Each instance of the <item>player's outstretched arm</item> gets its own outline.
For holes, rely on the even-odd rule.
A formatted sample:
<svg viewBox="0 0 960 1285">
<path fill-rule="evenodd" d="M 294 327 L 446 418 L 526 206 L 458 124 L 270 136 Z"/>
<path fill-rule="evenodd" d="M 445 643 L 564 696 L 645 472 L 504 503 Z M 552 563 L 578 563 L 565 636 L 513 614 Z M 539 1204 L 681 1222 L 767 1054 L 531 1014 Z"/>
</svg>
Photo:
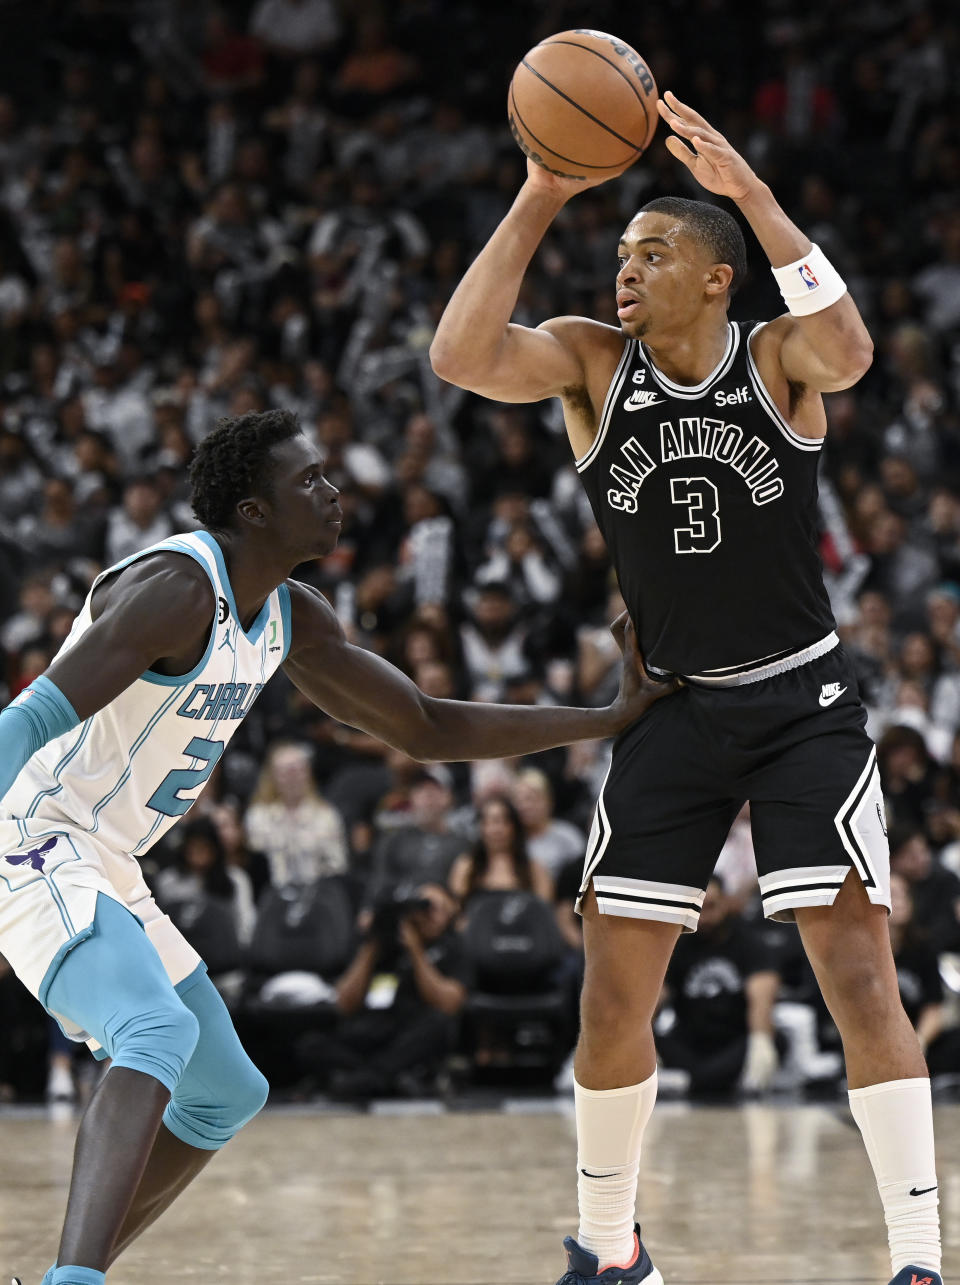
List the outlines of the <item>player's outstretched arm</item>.
<svg viewBox="0 0 960 1285">
<path fill-rule="evenodd" d="M 637 660 L 632 631 L 621 621 L 625 663 L 619 695 L 611 705 L 600 709 L 487 704 L 430 698 L 405 675 L 380 657 L 348 642 L 331 607 L 319 593 L 304 585 L 290 581 L 293 643 L 283 668 L 293 683 L 314 703 L 337 720 L 360 729 L 420 761 L 452 761 L 519 756 L 579 740 L 612 736 L 641 716 L 655 701 L 673 689 L 645 680 Z"/>
<path fill-rule="evenodd" d="M 172 663 L 172 673 L 190 670 L 210 633 L 215 609 L 213 590 L 202 568 L 181 555 L 163 554 L 133 564 L 100 590 L 95 599 L 96 619 L 74 644 L 62 650 L 45 672 L 0 714 L 0 798 L 5 794 L 31 755 L 48 742 L 94 714 L 121 693 L 146 670 L 165 660 Z"/>
<path fill-rule="evenodd" d="M 590 331 L 607 329 L 584 318 L 558 326 L 548 321 L 536 330 L 511 323 L 523 277 L 533 255 L 555 216 L 570 197 L 595 183 L 556 177 L 528 160 L 528 176 L 513 205 L 458 286 L 441 317 L 429 354 L 434 372 L 442 379 L 487 397 L 506 402 L 532 402 L 563 394 L 564 389 L 584 386 L 584 367 L 577 340 L 588 342 Z"/>
<path fill-rule="evenodd" d="M 787 381 L 821 392 L 841 390 L 855 383 L 872 363 L 873 343 L 856 306 L 836 272 L 823 256 L 819 278 L 807 262 L 814 248 L 809 238 L 787 216 L 768 187 L 757 176 L 747 162 L 706 119 L 668 91 L 658 103 L 659 114 L 675 133 L 665 141 L 668 149 L 707 190 L 733 199 L 750 224 L 768 258 L 791 310 L 764 329 L 764 342 L 775 349 L 772 355 Z M 778 270 L 789 269 L 782 281 Z M 835 300 L 823 307 L 823 298 Z"/>
</svg>

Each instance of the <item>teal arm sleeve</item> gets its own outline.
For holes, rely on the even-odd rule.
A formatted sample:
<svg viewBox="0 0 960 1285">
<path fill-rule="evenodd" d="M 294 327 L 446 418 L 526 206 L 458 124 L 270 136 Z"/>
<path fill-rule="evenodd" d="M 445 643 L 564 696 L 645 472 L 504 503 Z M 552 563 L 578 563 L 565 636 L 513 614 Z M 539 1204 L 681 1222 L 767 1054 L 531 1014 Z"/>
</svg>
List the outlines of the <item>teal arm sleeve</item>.
<svg viewBox="0 0 960 1285">
<path fill-rule="evenodd" d="M 51 680 L 41 674 L 15 700 L 0 713 L 0 799 L 6 794 L 31 756 L 49 741 L 65 733 L 79 724 L 80 720 L 71 703 Z"/>
</svg>

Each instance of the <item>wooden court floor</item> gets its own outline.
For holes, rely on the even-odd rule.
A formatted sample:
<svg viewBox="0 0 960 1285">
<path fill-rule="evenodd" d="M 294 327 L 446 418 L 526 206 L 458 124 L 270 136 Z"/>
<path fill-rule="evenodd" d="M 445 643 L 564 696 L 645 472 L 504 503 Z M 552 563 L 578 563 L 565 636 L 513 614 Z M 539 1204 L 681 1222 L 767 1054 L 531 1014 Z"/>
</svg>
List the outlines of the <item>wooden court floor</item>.
<svg viewBox="0 0 960 1285">
<path fill-rule="evenodd" d="M 177 1285 L 219 1281 L 256 1285 L 553 1285 L 563 1268 L 560 1239 L 575 1228 L 573 1104 L 515 1103 L 495 1112 L 432 1113 L 429 1109 L 350 1115 L 303 1108 L 266 1110 L 217 1158 L 182 1199 L 111 1269 L 110 1285 Z M 857 1135 L 841 1105 L 758 1105 L 717 1109 L 664 1102 L 648 1127 L 639 1204 L 646 1243 L 669 1285 L 886 1285 L 889 1275 L 879 1200 Z M 56 1121 L 39 1111 L 0 1113 L 0 1282 L 16 1273 L 32 1285 L 52 1260 L 66 1190 L 75 1124 L 71 1118 Z M 960 1106 L 937 1107 L 938 1155 L 947 1285 L 960 1282 Z"/>
</svg>

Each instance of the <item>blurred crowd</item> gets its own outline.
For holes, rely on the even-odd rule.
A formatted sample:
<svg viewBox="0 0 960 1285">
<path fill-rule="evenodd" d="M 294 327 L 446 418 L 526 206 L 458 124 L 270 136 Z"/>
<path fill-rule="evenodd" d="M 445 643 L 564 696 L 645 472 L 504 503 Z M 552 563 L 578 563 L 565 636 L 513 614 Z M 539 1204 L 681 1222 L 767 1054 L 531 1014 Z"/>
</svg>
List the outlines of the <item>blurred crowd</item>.
<svg viewBox="0 0 960 1285">
<path fill-rule="evenodd" d="M 438 381 L 426 357 L 436 322 L 459 277 L 511 203 L 525 170 L 504 118 L 513 64 L 537 39 L 580 22 L 583 6 L 557 0 L 478 4 L 473 0 L 30 0 L 8 0 L 0 25 L 0 696 L 9 700 L 50 662 L 98 570 L 193 523 L 185 472 L 193 448 L 223 415 L 289 407 L 319 443 L 346 515 L 338 551 L 299 573 L 329 596 L 352 639 L 389 657 L 433 697 L 603 704 L 615 694 L 620 662 L 607 626 L 623 605 L 569 455 L 558 404 L 491 404 Z M 854 389 L 828 397 L 821 505 L 823 563 L 841 634 L 856 663 L 880 757 L 897 878 L 892 930 L 921 1038 L 944 1074 L 960 1071 L 951 1031 L 951 955 L 960 949 L 960 99 L 956 77 L 960 21 L 947 3 L 764 0 L 748 9 L 712 0 L 664 0 L 655 8 L 592 0 L 590 22 L 634 43 L 657 76 L 728 135 L 846 278 L 876 341 L 875 365 Z M 592 809 L 610 746 L 587 743 L 517 761 L 424 768 L 320 714 L 280 676 L 259 700 L 194 812 L 148 860 L 155 893 L 203 948 L 272 1078 L 362 1094 L 429 1079 L 459 1059 L 477 1073 L 557 1070 L 573 1040 L 581 948 L 573 903 Z M 840 1062 L 792 930 L 758 923 L 748 816 L 735 824 L 698 938 L 682 942 L 659 1019 L 665 1060 L 699 1088 L 836 1079 Z M 640 203 L 668 193 L 702 196 L 659 139 L 623 178 L 574 199 L 558 217 L 524 283 L 515 318 L 528 324 L 571 311 L 614 323 L 615 237 Z M 21 1093 L 46 1045 L 9 977 L 0 979 L 0 1084 Z M 783 308 L 759 247 L 748 237 L 751 272 L 732 309 L 736 318 L 771 317 Z M 69 1054 L 56 1043 L 54 1087 L 70 1092 Z"/>
</svg>

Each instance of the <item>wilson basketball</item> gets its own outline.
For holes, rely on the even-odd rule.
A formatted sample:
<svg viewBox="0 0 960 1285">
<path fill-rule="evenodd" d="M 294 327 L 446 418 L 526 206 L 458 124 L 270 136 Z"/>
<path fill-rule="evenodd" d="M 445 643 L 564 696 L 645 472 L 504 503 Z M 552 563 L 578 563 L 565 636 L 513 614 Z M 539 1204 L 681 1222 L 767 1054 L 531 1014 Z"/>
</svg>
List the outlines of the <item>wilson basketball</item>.
<svg viewBox="0 0 960 1285">
<path fill-rule="evenodd" d="M 551 173 L 571 178 L 614 177 L 635 162 L 652 141 L 658 119 L 656 82 L 645 62 L 629 44 L 611 35 L 585 28 L 554 34 L 530 50 L 515 69 L 508 95 L 509 123 L 515 139 L 526 155 Z"/>
</svg>

